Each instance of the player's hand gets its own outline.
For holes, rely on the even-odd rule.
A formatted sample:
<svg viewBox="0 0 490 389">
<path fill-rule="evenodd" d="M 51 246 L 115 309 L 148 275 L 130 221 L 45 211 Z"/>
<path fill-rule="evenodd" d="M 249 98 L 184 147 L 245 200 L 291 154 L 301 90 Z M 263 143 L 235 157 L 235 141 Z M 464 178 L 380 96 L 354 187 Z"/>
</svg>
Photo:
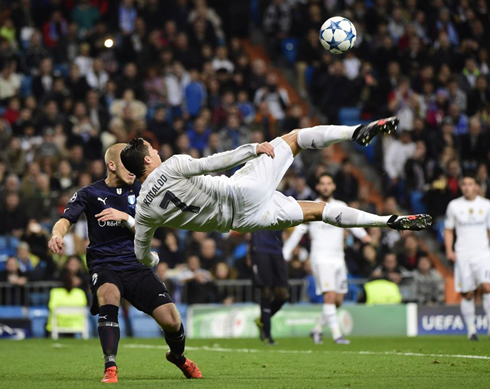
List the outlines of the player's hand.
<svg viewBox="0 0 490 389">
<path fill-rule="evenodd" d="M 53 235 L 49 241 L 48 244 L 48 246 L 50 250 L 53 254 L 60 254 L 63 249 L 63 238 L 59 235 Z"/>
<path fill-rule="evenodd" d="M 124 212 L 117 210 L 113 208 L 108 208 L 97 214 L 95 216 L 98 220 L 99 221 L 115 221 L 122 222 L 128 220 L 128 214 Z"/>
<path fill-rule="evenodd" d="M 364 236 L 361 240 L 363 242 L 361 243 L 367 244 L 371 244 L 373 241 L 371 236 L 369 235 Z"/>
<path fill-rule="evenodd" d="M 265 154 L 271 157 L 271 158 L 275 158 L 274 147 L 268 142 L 262 142 L 264 143 L 260 143 L 256 148 L 256 152 L 257 156 L 259 156 L 263 154 Z"/>
<path fill-rule="evenodd" d="M 152 257 L 152 261 L 150 265 L 152 268 L 158 265 L 160 261 L 159 256 L 156 252 L 151 252 Z"/>
<path fill-rule="evenodd" d="M 456 255 L 454 251 L 449 251 L 448 253 L 447 251 L 447 256 L 448 260 L 452 262 L 456 262 L 457 258 L 456 259 Z"/>
</svg>

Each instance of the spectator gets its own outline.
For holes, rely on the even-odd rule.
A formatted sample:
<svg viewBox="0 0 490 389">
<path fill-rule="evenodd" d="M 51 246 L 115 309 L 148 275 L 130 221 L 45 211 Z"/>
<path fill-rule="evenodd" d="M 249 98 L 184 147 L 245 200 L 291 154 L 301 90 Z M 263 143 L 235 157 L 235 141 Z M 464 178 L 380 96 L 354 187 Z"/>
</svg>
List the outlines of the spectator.
<svg viewBox="0 0 490 389">
<path fill-rule="evenodd" d="M 403 130 L 400 134 L 399 139 L 392 142 L 388 148 L 384 160 L 384 168 L 390 181 L 388 185 L 391 190 L 394 190 L 399 184 L 400 180 L 404 178 L 404 168 L 407 160 L 413 157 L 416 147 L 414 142 L 412 142 L 411 136 L 409 131 Z"/>
<path fill-rule="evenodd" d="M 4 101 L 15 96 L 19 94 L 21 83 L 21 77 L 14 72 L 12 62 L 4 64 L 1 72 L 0 83 L 0 102 Z"/>
<path fill-rule="evenodd" d="M 187 112 L 190 116 L 192 118 L 196 117 L 204 106 L 207 99 L 207 94 L 204 85 L 200 80 L 199 72 L 195 69 L 192 69 L 189 74 L 190 74 L 190 82 L 185 88 L 184 92 L 185 104 Z"/>
<path fill-rule="evenodd" d="M 391 252 L 385 254 L 381 265 L 374 269 L 371 276 L 375 278 L 382 278 L 390 281 L 398 285 L 402 283 L 405 278 L 409 277 L 409 273 L 404 267 L 399 265 L 396 255 Z"/>
<path fill-rule="evenodd" d="M 155 273 L 159 280 L 163 282 L 168 292 L 171 296 L 175 296 L 176 286 L 176 285 L 173 279 L 169 278 L 168 279 L 167 272 L 169 267 L 167 263 L 165 262 L 160 262 L 154 269 Z"/>
<path fill-rule="evenodd" d="M 226 125 L 219 133 L 222 145 L 225 150 L 230 150 L 235 148 L 242 144 L 249 143 L 250 137 L 250 133 L 247 128 L 241 125 L 239 119 L 237 115 L 229 115 L 229 116 L 226 122 Z"/>
<path fill-rule="evenodd" d="M 274 0 L 266 9 L 263 18 L 263 25 L 264 31 L 267 35 L 269 52 L 274 56 L 278 54 L 279 50 L 279 45 L 282 39 L 286 38 L 291 28 L 291 12 L 289 4 L 283 0 Z"/>
<path fill-rule="evenodd" d="M 416 236 L 412 235 L 408 235 L 404 240 L 403 245 L 403 249 L 402 247 L 401 253 L 398 257 L 398 263 L 406 269 L 410 271 L 415 269 L 417 266 L 419 258 L 425 254 L 420 248 L 418 240 Z"/>
<path fill-rule="evenodd" d="M 200 245 L 199 254 L 200 263 L 202 268 L 210 271 L 216 264 L 222 260 L 221 256 L 217 253 L 216 240 L 208 238 L 203 240 Z"/>
<path fill-rule="evenodd" d="M 118 19 L 119 27 L 123 33 L 123 34 L 128 35 L 134 31 L 136 18 L 137 18 L 137 11 L 133 4 L 133 0 L 123 0 L 120 5 L 118 15 Z"/>
<path fill-rule="evenodd" d="M 67 86 L 70 90 L 74 98 L 78 100 L 82 100 L 85 99 L 87 93 L 90 88 L 85 77 L 80 72 L 78 65 L 73 62 L 70 67 L 69 76 L 67 82 Z"/>
<path fill-rule="evenodd" d="M 122 99 L 118 99 L 113 102 L 110 107 L 110 111 L 112 115 L 118 117 L 118 118 L 136 120 L 143 119 L 147 113 L 147 109 L 146 105 L 142 102 L 136 99 L 135 93 L 132 89 L 128 89 L 123 92 Z"/>
<path fill-rule="evenodd" d="M 173 112 L 177 116 L 182 116 L 182 105 L 184 94 L 185 87 L 190 83 L 190 77 L 188 73 L 182 65 L 182 64 L 176 61 L 172 66 L 172 71 L 168 73 L 165 77 L 165 82 L 167 90 L 168 102 L 172 108 Z"/>
<path fill-rule="evenodd" d="M 63 36 L 67 34 L 68 28 L 68 23 L 59 10 L 55 10 L 51 15 L 50 20 L 45 23 L 43 27 L 43 33 L 45 45 L 49 48 L 55 48 Z"/>
<path fill-rule="evenodd" d="M 263 101 L 267 102 L 270 111 L 273 117 L 277 120 L 283 120 L 285 117 L 285 111 L 290 104 L 288 95 L 286 90 L 278 86 L 279 79 L 275 72 L 269 72 L 267 74 L 265 86 L 258 90 L 255 95 L 254 100 L 255 105 L 257 106 Z"/>
<path fill-rule="evenodd" d="M 109 80 L 109 74 L 104 70 L 104 66 L 103 62 L 101 58 L 95 58 L 92 63 L 92 67 L 87 71 L 86 75 L 86 79 L 89 86 L 100 93 L 102 93 L 105 91 L 106 85 Z"/>
<path fill-rule="evenodd" d="M 84 266 L 80 257 L 76 255 L 70 255 L 66 260 L 61 269 L 60 274 L 60 279 L 63 280 L 67 278 L 71 279 L 73 288 L 78 288 L 82 290 L 87 293 L 89 289 L 89 276 Z"/>
<path fill-rule="evenodd" d="M 9 284 L 13 289 L 8 293 L 2 293 L 0 304 L 3 305 L 18 305 L 20 304 L 25 305 L 25 291 L 24 287 L 28 280 L 25 272 L 20 269 L 19 263 L 16 257 L 10 256 L 5 263 L 5 270 L 0 271 L 0 282 L 5 282 Z"/>
<path fill-rule="evenodd" d="M 354 176 L 353 171 L 354 166 L 349 158 L 345 157 L 342 162 L 342 167 L 340 171 L 336 174 L 334 180 L 337 184 L 336 195 L 337 198 L 345 202 L 350 202 L 356 200 L 358 197 L 359 187 L 357 178 Z"/>
<path fill-rule="evenodd" d="M 100 13 L 98 9 L 90 4 L 89 0 L 79 0 L 77 6 L 73 8 L 71 16 L 73 21 L 78 25 L 80 36 L 86 36 L 90 34 L 95 24 L 100 18 Z"/>
<path fill-rule="evenodd" d="M 418 260 L 417 267 L 413 274 L 415 283 L 416 299 L 417 303 L 423 305 L 442 305 L 444 302 L 444 290 L 445 292 L 444 282 L 438 271 L 432 268 L 431 262 L 427 256 L 421 256 Z"/>
<path fill-rule="evenodd" d="M 488 152 L 490 145 L 488 136 L 482 132 L 481 122 L 479 118 L 475 117 L 469 121 L 469 132 L 460 136 L 460 143 L 461 141 L 460 152 L 461 158 L 467 163 L 467 167 L 470 167 L 476 169 L 477 164 L 488 159 Z"/>
<path fill-rule="evenodd" d="M 216 302 L 216 290 L 215 286 L 212 282 L 212 276 L 210 272 L 201 268 L 199 257 L 191 255 L 187 259 L 187 264 L 181 272 L 179 273 L 178 278 L 180 282 L 186 285 L 187 289 L 187 303 L 190 304 Z"/>
<path fill-rule="evenodd" d="M 196 149 L 202 154 L 205 148 L 208 143 L 209 137 L 211 134 L 211 129 L 207 127 L 205 119 L 202 116 L 195 119 L 193 127 L 187 131 L 189 138 L 191 147 Z"/>
</svg>

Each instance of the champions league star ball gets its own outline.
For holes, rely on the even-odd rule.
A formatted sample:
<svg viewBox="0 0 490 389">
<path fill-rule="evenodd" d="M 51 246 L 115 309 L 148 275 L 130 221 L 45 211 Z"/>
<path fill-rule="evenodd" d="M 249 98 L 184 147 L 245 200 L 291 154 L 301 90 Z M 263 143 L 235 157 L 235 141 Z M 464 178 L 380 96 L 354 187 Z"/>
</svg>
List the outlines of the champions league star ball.
<svg viewBox="0 0 490 389">
<path fill-rule="evenodd" d="M 354 45 L 356 40 L 357 34 L 356 30 L 351 21 L 343 17 L 337 16 L 330 18 L 321 26 L 320 33 L 320 42 L 325 49 L 331 53 L 335 54 L 339 54 L 349 51 Z"/>
</svg>

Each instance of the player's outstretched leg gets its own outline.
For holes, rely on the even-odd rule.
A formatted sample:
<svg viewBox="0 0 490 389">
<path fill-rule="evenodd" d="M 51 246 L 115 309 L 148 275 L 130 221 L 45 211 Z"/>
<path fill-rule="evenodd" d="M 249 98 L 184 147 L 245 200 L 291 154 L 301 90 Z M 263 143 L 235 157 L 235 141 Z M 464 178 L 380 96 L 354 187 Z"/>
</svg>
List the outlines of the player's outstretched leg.
<svg viewBox="0 0 490 389">
<path fill-rule="evenodd" d="M 298 136 L 296 142 L 300 149 L 320 149 L 328 147 L 336 143 L 349 140 L 353 140 L 362 145 L 367 146 L 375 136 L 382 134 L 388 134 L 396 130 L 399 121 L 397 116 L 378 120 L 366 125 L 349 126 L 341 125 L 321 125 L 313 127 L 305 128 L 292 132 Z M 294 155 L 298 152 L 291 143 Z M 289 133 L 282 138 L 287 141 Z"/>
<path fill-rule="evenodd" d="M 156 308 L 153 312 L 153 317 L 162 328 L 165 334 L 165 339 L 170 349 L 166 354 L 166 359 L 178 367 L 188 379 L 198 378 L 202 378 L 202 374 L 196 364 L 191 359 L 184 357 L 185 345 L 185 334 L 183 325 L 181 322 L 179 314 L 174 303 L 167 303 Z"/>
<path fill-rule="evenodd" d="M 396 230 L 408 230 L 419 231 L 428 228 L 432 223 L 432 216 L 424 214 L 404 216 L 393 215 L 389 216 L 380 216 L 362 211 L 353 208 L 341 206 L 332 206 L 327 203 L 308 201 L 298 201 L 303 213 L 303 222 L 320 221 L 342 228 L 361 227 L 389 227 Z"/>
</svg>

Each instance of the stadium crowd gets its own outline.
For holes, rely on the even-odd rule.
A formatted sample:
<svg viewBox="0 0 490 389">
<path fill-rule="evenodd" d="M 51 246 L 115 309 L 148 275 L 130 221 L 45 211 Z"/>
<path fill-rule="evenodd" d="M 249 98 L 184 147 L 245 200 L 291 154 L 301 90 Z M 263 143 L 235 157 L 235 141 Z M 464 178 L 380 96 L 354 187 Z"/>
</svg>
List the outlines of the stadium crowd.
<svg viewBox="0 0 490 389">
<path fill-rule="evenodd" d="M 296 65 L 299 94 L 308 96 L 332 123 L 337 123 L 342 106 L 358 106 L 361 110 L 360 121 L 393 115 L 401 117 L 400 134 L 376 142 L 373 163 L 386 176 L 384 208 L 378 210 L 369 200 L 368 188 L 359 186 L 350 159 L 335 163 L 331 149 L 302 154 L 287 174 L 279 189 L 298 199 L 315 199 L 316 176 L 329 171 L 338 183 L 335 197 L 363 210 L 385 214 L 398 213 L 400 207 L 428 213 L 441 220 L 448 202 L 459 195 L 458 180 L 464 170 L 475 170 L 484 195 L 490 193 L 488 84 L 489 16 L 487 1 L 321 1 L 295 1 L 277 0 L 261 2 L 258 12 L 251 11 L 249 2 L 190 0 L 160 1 L 57 0 L 4 2 L 0 23 L 0 280 L 22 288 L 28 281 L 57 280 L 70 274 L 76 286 L 87 289 L 88 279 L 82 262 L 87 241 L 86 223 L 81 219 L 66 237 L 64 255 L 50 255 L 46 247 L 51 229 L 75 191 L 105 176 L 104 153 L 108 146 L 139 136 L 148 140 L 164 159 L 177 152 L 199 157 L 230 149 L 244 143 L 269 140 L 292 129 L 311 126 L 312 120 L 279 84 L 278 74 L 261 59 L 250 60 L 241 40 L 248 35 L 249 17 L 229 19 L 229 15 L 250 14 L 263 29 L 270 58 L 280 54 L 285 40 L 294 38 L 298 46 Z M 212 280 L 250 279 L 252 270 L 248 250 L 249 235 L 190 232 L 158 229 L 152 244 L 162 260 L 155 270 L 171 291 L 187 283 L 187 302 L 230 302 L 230 296 L 220 294 Z M 351 278 L 385 277 L 398 284 L 415 285 L 417 302 L 443 303 L 443 278 L 433 269 L 416 235 L 370 228 L 373 244 L 365 245 L 346 235 L 346 259 Z M 356 48 L 344 56 L 332 56 L 319 45 L 318 31 L 324 20 L 338 13 L 354 21 L 358 32 Z M 310 277 L 305 240 L 288 263 L 292 280 Z"/>
</svg>

